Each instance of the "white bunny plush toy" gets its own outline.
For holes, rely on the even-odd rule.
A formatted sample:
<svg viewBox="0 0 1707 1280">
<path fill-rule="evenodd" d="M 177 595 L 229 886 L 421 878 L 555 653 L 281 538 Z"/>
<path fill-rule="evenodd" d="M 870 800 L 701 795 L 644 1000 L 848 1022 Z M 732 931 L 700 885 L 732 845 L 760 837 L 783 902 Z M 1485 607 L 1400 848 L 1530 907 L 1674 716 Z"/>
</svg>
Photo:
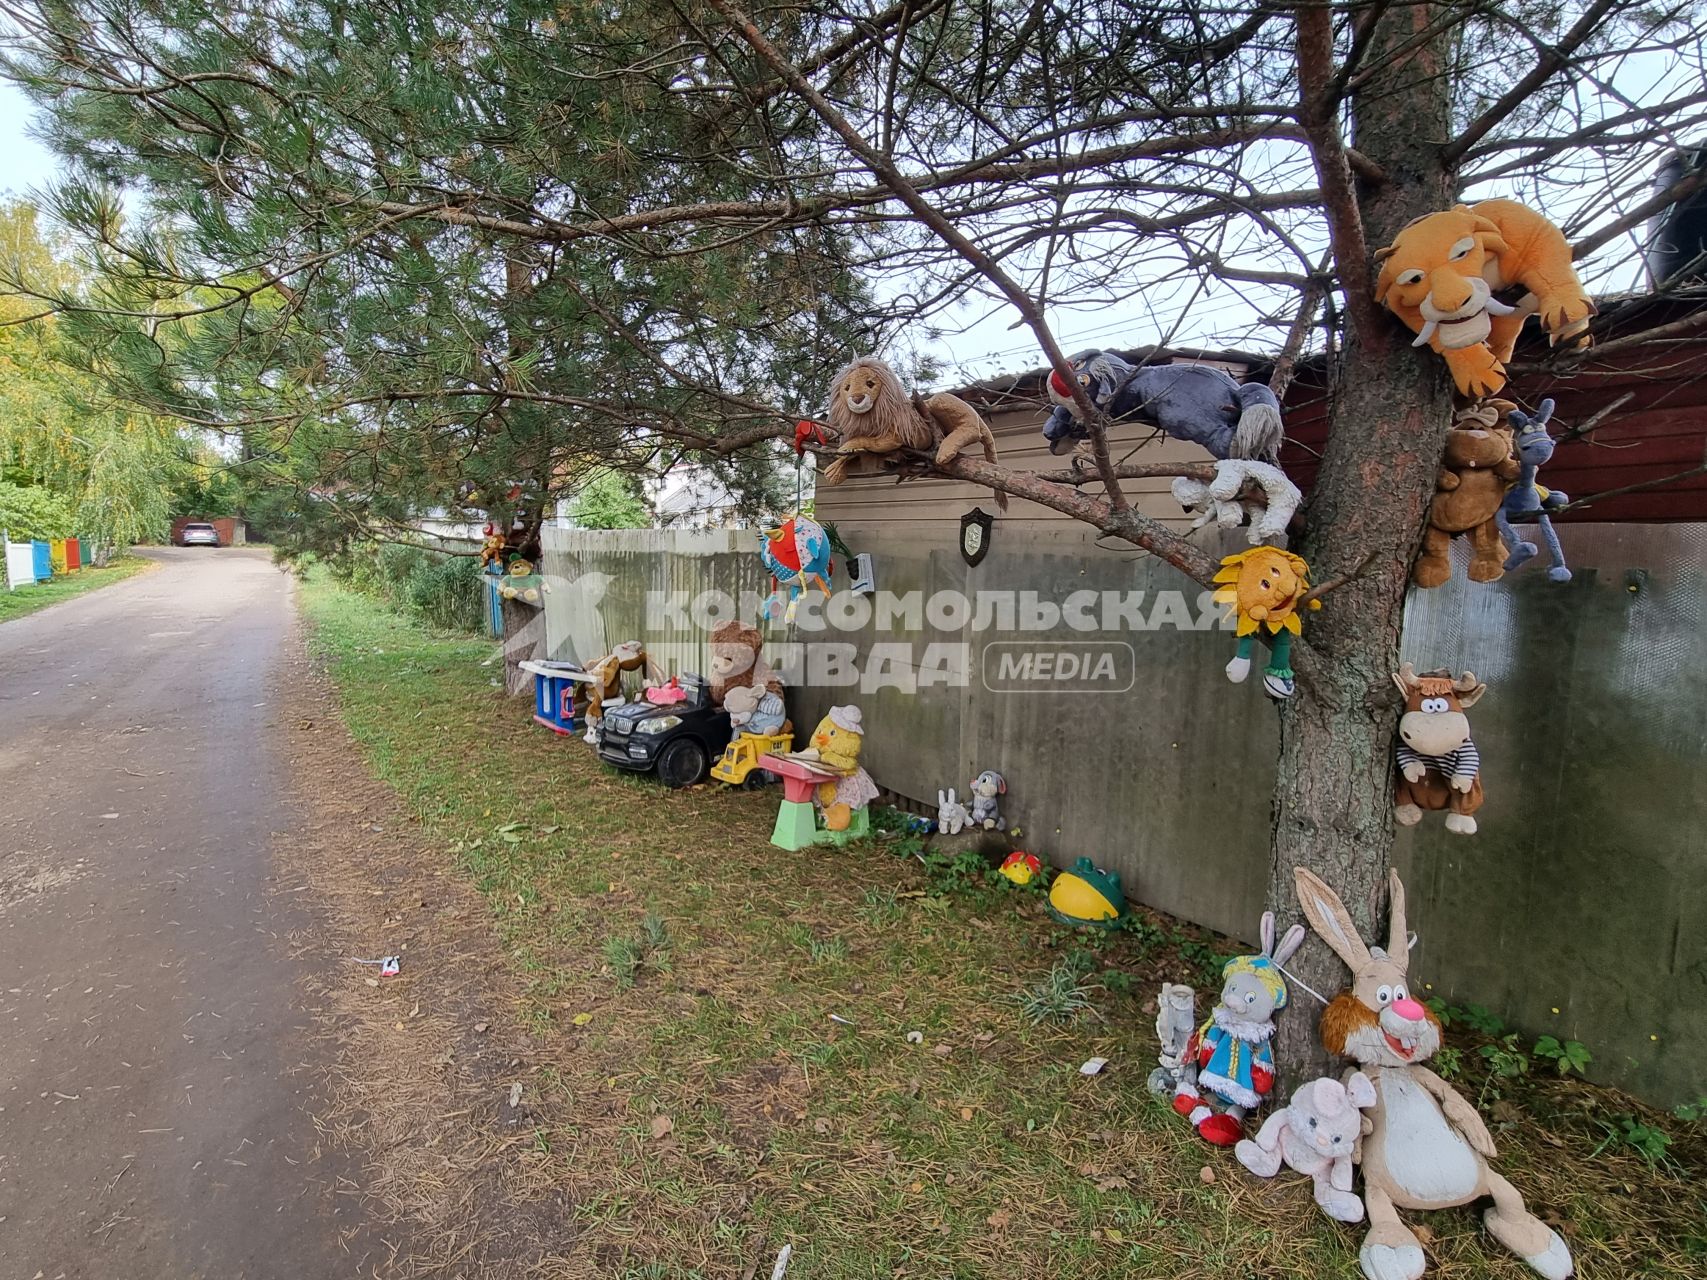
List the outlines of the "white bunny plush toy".
<svg viewBox="0 0 1707 1280">
<path fill-rule="evenodd" d="M 951 835 L 958 835 L 971 824 L 971 816 L 966 807 L 956 797 L 956 789 L 950 788 L 945 791 L 939 788 L 938 796 L 939 808 L 937 822 L 937 828 L 940 833 Z"/>
<path fill-rule="evenodd" d="M 1330 1218 L 1349 1223 L 1361 1222 L 1364 1212 L 1363 1202 L 1352 1190 L 1352 1164 L 1359 1137 L 1372 1126 L 1359 1108 L 1373 1105 L 1377 1098 L 1372 1081 L 1360 1071 L 1351 1073 L 1345 1082 L 1323 1077 L 1304 1084 L 1293 1093 L 1289 1107 L 1270 1115 L 1254 1139 L 1237 1143 L 1234 1155 L 1245 1168 L 1261 1177 L 1273 1177 L 1282 1163 L 1313 1178 L 1315 1201 Z"/>
<path fill-rule="evenodd" d="M 1313 929 L 1350 970 L 1351 984 L 1329 1003 L 1320 1021 L 1323 1046 L 1331 1053 L 1351 1059 L 1373 1082 L 1376 1097 L 1367 1112 L 1371 1127 L 1358 1153 L 1370 1226 L 1359 1253 L 1366 1280 L 1418 1280 L 1427 1266 L 1423 1245 L 1399 1217 L 1399 1210 L 1440 1210 L 1491 1197 L 1482 1221 L 1491 1235 L 1546 1280 L 1563 1280 L 1574 1272 L 1571 1256 L 1562 1237 L 1528 1209 L 1519 1191 L 1493 1167 L 1496 1145 L 1476 1109 L 1424 1063 L 1440 1049 L 1441 1031 L 1437 1017 L 1410 993 L 1404 887 L 1395 871 L 1389 876 L 1389 930 L 1386 948 L 1364 943 L 1338 895 L 1312 871 L 1294 869 L 1299 902 Z"/>
</svg>

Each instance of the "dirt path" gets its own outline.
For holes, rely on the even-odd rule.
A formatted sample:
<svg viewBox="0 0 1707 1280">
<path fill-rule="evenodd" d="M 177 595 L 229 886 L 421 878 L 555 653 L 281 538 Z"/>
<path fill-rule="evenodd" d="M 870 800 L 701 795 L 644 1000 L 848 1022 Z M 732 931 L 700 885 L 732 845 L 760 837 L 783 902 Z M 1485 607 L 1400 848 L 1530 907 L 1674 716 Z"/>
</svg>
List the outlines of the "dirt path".
<svg viewBox="0 0 1707 1280">
<path fill-rule="evenodd" d="M 284 781 L 285 759 L 269 691 L 293 624 L 288 580 L 260 552 L 156 550 L 161 570 L 0 627 L 0 1264 L 0 1273 L 21 1277 L 325 1278 L 382 1273 L 392 1250 L 363 1224 L 363 1201 L 344 1158 L 324 1149 L 313 1116 L 322 1101 L 332 1053 L 299 1009 L 298 988 L 311 967 L 292 940 L 305 921 L 287 886 L 272 882 L 272 836 L 297 820 Z"/>
</svg>

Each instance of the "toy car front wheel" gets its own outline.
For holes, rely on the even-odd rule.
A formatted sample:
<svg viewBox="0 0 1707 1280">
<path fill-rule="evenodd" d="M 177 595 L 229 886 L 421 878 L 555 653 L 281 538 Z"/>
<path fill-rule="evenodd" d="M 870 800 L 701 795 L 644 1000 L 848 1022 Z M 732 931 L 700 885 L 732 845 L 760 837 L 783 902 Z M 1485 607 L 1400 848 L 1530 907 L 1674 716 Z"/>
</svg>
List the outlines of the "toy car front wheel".
<svg viewBox="0 0 1707 1280">
<path fill-rule="evenodd" d="M 693 785 L 706 777 L 709 761 L 704 747 L 693 738 L 683 738 L 665 746 L 658 758 L 656 766 L 657 775 L 666 786 L 677 789 Z"/>
</svg>

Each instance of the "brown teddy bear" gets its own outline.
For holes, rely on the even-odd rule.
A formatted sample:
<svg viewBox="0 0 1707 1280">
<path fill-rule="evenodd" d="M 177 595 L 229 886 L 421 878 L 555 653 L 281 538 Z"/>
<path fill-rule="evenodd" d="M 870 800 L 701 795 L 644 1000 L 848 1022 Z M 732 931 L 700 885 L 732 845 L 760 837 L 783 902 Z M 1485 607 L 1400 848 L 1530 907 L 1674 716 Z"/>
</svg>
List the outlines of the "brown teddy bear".
<svg viewBox="0 0 1707 1280">
<path fill-rule="evenodd" d="M 714 706 L 722 706 L 725 694 L 731 688 L 739 686 L 761 687 L 780 695 L 784 687 L 780 679 L 762 658 L 763 636 L 757 628 L 735 619 L 720 624 L 712 631 L 710 645 L 711 658 L 710 698 Z"/>
<path fill-rule="evenodd" d="M 1413 580 L 1420 588 L 1436 588 L 1450 578 L 1449 547 L 1452 537 L 1468 533 L 1473 547 L 1468 576 L 1474 582 L 1492 582 L 1502 577 L 1507 553 L 1496 520 L 1507 493 L 1518 479 L 1522 468 L 1513 453 L 1512 431 L 1500 423 L 1513 406 L 1503 401 L 1492 401 L 1462 412 L 1448 436 L 1421 552 L 1413 570 Z"/>
</svg>

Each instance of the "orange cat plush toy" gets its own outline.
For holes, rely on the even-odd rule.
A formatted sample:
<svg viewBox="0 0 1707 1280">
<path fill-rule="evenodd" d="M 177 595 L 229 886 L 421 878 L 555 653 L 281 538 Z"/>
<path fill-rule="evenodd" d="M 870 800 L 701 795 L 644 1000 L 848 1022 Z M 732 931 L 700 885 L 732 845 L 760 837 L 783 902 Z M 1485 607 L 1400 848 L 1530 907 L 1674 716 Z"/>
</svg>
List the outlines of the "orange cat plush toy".
<svg viewBox="0 0 1707 1280">
<path fill-rule="evenodd" d="M 1543 216 L 1514 201 L 1495 199 L 1426 215 L 1411 222 L 1374 258 L 1379 267 L 1375 297 L 1418 335 L 1413 345 L 1427 345 L 1446 360 L 1459 393 L 1472 398 L 1497 394 L 1506 383 L 1505 368 L 1527 316 L 1538 314 L 1552 344 L 1589 345 L 1589 318 L 1597 312 L 1573 268 L 1571 248 L 1561 231 Z M 1512 302 L 1496 296 L 1507 290 Z"/>
</svg>

